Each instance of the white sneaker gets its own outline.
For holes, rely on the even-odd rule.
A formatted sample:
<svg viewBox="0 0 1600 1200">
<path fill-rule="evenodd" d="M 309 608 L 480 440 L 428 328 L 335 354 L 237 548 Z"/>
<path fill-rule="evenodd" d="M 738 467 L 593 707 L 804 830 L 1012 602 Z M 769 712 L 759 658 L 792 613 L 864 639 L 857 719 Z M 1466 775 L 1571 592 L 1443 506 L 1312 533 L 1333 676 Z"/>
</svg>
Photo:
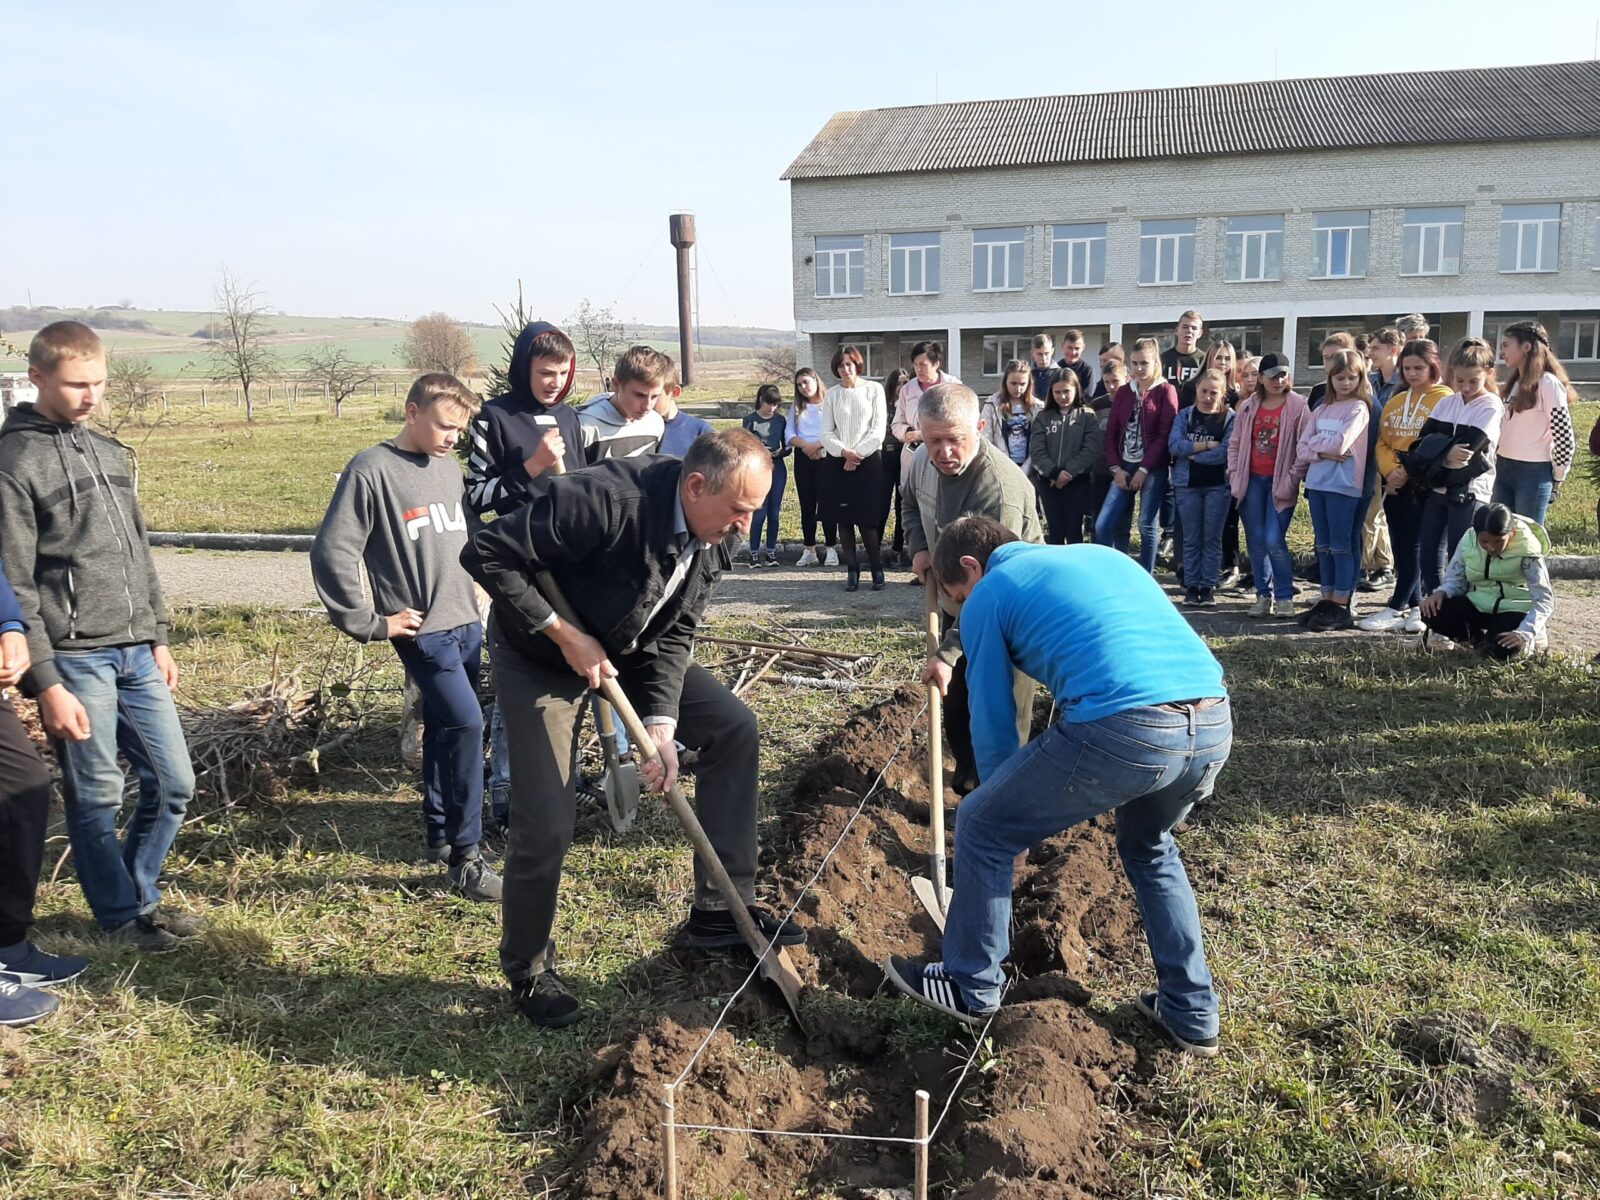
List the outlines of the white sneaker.
<svg viewBox="0 0 1600 1200">
<path fill-rule="evenodd" d="M 796 564 L 799 567 L 815 566 L 820 564 L 814 547 L 806 546 Z"/>
<path fill-rule="evenodd" d="M 1266 596 L 1259 596 L 1247 611 L 1247 616 L 1254 618 L 1263 618 L 1271 615 L 1272 603 L 1271 598 Z"/>
<path fill-rule="evenodd" d="M 1408 616 L 1407 611 L 1384 607 L 1362 618 L 1357 624 L 1358 629 L 1368 632 L 1393 632 L 1401 630 L 1405 627 Z"/>
<path fill-rule="evenodd" d="M 1425 629 L 1420 640 L 1419 647 L 1423 652 L 1436 653 L 1445 653 L 1454 652 L 1458 647 L 1453 640 L 1431 632 Z"/>
<path fill-rule="evenodd" d="M 1547 652 L 1549 647 L 1549 640 L 1546 632 L 1542 631 L 1535 635 L 1530 653 Z"/>
<path fill-rule="evenodd" d="M 1418 608 L 1411 608 L 1407 612 L 1402 631 L 1407 634 L 1421 634 L 1426 627 Z"/>
<path fill-rule="evenodd" d="M 836 549 L 831 546 L 826 549 L 826 559 L 824 565 L 828 567 L 837 567 L 840 561 Z"/>
</svg>

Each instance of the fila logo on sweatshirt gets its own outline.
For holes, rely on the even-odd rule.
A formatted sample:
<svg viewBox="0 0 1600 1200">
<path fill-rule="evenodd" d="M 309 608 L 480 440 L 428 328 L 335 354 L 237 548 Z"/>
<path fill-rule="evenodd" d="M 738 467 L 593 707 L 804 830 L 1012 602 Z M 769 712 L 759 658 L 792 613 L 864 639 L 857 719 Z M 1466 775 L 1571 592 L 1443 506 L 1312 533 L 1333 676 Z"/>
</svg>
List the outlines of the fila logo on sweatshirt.
<svg viewBox="0 0 1600 1200">
<path fill-rule="evenodd" d="M 422 531 L 430 526 L 438 533 L 453 532 L 464 532 L 467 528 L 461 503 L 457 501 L 454 506 L 453 514 L 442 503 L 434 502 L 426 506 L 405 510 L 402 516 L 410 541 L 417 541 Z"/>
</svg>

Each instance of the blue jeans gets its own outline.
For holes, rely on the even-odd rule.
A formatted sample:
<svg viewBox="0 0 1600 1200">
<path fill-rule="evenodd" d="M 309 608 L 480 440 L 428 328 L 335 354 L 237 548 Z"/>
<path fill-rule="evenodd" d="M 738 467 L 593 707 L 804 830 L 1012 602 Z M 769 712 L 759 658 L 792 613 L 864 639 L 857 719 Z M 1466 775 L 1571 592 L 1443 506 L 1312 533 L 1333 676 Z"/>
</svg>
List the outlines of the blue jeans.
<svg viewBox="0 0 1600 1200">
<path fill-rule="evenodd" d="M 391 644 L 422 694 L 424 817 L 428 845 L 450 845 L 452 864 L 476 850 L 482 839 L 482 712 L 478 697 L 478 682 L 481 670 L 483 631 L 481 623 L 473 621 L 451 629 L 422 634 L 414 639 L 394 639 Z"/>
<path fill-rule="evenodd" d="M 1554 487 L 1553 465 L 1549 461 L 1533 462 L 1497 456 L 1496 475 L 1492 497 L 1493 502 L 1505 504 L 1515 513 L 1544 527 Z"/>
<path fill-rule="evenodd" d="M 195 791 L 195 775 L 171 693 L 156 666 L 151 644 L 57 653 L 54 660 L 65 686 L 87 710 L 92 735 L 86 742 L 56 741 L 53 745 L 61 768 L 67 829 L 80 886 L 101 928 L 112 930 L 155 908 L 161 899 L 156 880 Z M 119 837 L 117 823 L 123 803 L 125 775 L 117 760 L 119 749 L 133 767 L 139 782 L 138 800 Z"/>
<path fill-rule="evenodd" d="M 1196 488 L 1181 485 L 1176 490 L 1178 525 L 1182 532 L 1184 583 L 1187 588 L 1216 588 L 1221 569 L 1223 528 L 1226 523 L 1231 496 L 1226 485 Z"/>
<path fill-rule="evenodd" d="M 1294 507 L 1279 511 L 1275 505 L 1272 476 L 1252 475 L 1239 508 L 1241 520 L 1245 527 L 1248 551 L 1257 595 L 1287 601 L 1294 597 L 1293 563 L 1286 541 L 1286 534 L 1294 515 Z"/>
<path fill-rule="evenodd" d="M 752 513 L 749 543 L 752 555 L 756 553 L 762 539 L 763 526 L 766 526 L 766 550 L 776 550 L 780 513 L 787 482 L 787 465 L 780 459 L 773 462 L 772 483 L 763 506 Z"/>
<path fill-rule="evenodd" d="M 1447 563 L 1462 539 L 1471 528 L 1474 515 L 1483 502 L 1469 495 L 1452 501 L 1444 494 L 1429 491 L 1424 500 L 1420 522 L 1419 555 L 1423 597 L 1438 589 Z"/>
<path fill-rule="evenodd" d="M 1209 795 L 1232 746 L 1231 706 L 1224 701 L 1202 710 L 1186 706 L 1134 708 L 1091 723 L 1073 724 L 1062 719 L 1008 759 L 991 778 L 962 800 L 957 812 L 954 896 L 948 916 L 943 948 L 945 966 L 970 1006 L 982 1012 L 999 1004 L 1004 978 L 1002 964 L 1010 948 L 1013 862 L 1017 855 L 1042 840 L 1114 809 L 1118 850 L 1138 903 L 1160 987 L 1160 1012 L 1180 1035 L 1209 1038 L 1218 1032 L 1218 1004 L 1206 962 L 1196 902 L 1170 830 L 1197 801 Z"/>
<path fill-rule="evenodd" d="M 1150 471 L 1138 494 L 1140 543 L 1139 562 L 1147 572 L 1154 573 L 1159 540 L 1158 519 L 1167 492 L 1168 468 L 1164 466 Z M 1098 544 L 1109 545 L 1124 553 L 1128 551 L 1135 493 L 1117 486 L 1113 481 L 1096 523 L 1095 540 Z"/>
<path fill-rule="evenodd" d="M 1307 494 L 1312 517 L 1321 591 L 1325 593 L 1349 597 L 1354 590 L 1359 559 L 1359 540 L 1352 551 L 1352 535 L 1359 527 L 1360 497 L 1327 491 L 1308 489 Z"/>
</svg>

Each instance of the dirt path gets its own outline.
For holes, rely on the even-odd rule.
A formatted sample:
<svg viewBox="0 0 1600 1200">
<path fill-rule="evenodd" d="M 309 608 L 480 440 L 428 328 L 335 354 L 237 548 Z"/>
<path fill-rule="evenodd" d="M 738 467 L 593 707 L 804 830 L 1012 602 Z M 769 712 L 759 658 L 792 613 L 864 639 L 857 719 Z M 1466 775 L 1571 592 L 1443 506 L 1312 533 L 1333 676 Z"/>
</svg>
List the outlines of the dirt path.
<svg viewBox="0 0 1600 1200">
<path fill-rule="evenodd" d="M 710 616 L 758 616 L 764 613 L 813 626 L 847 618 L 918 619 L 924 596 L 907 571 L 890 571 L 886 590 L 874 593 L 866 586 L 853 595 L 843 591 L 844 571 L 840 569 L 780 567 L 756 570 L 740 565 L 720 582 L 710 607 Z M 306 554 L 291 552 L 237 552 L 157 549 L 154 553 L 169 604 L 231 604 L 297 608 L 318 605 Z M 1600 652 L 1600 582 L 1565 580 L 1557 582 L 1559 601 L 1550 636 L 1553 650 L 1590 657 Z M 1214 610 L 1189 614 L 1197 629 L 1212 636 L 1299 636 L 1292 621 L 1253 621 L 1244 615 L 1252 597 L 1229 591 Z M 1361 611 L 1372 611 L 1381 598 L 1362 596 Z M 1342 633 L 1333 637 L 1374 636 Z"/>
</svg>

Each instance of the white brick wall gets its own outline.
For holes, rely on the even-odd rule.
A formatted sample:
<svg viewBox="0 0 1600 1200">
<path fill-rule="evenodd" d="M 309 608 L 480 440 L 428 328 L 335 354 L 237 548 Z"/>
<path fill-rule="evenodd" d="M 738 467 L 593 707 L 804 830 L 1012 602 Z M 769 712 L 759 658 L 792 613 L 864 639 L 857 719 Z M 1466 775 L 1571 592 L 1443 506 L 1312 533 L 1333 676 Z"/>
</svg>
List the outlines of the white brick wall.
<svg viewBox="0 0 1600 1200">
<path fill-rule="evenodd" d="M 1596 220 L 1600 215 L 1600 140 L 1242 156 L 1235 158 L 1033 167 L 791 182 L 792 257 L 797 328 L 802 335 L 873 330 L 928 330 L 940 337 L 948 328 L 1054 328 L 1171 320 L 1184 308 L 1197 307 L 1213 321 L 1294 317 L 1302 325 L 1319 315 L 1395 314 L 1407 310 L 1464 312 L 1600 310 L 1600 271 L 1596 271 Z M 1452 277 L 1409 277 L 1398 274 L 1404 208 L 1448 205 L 1466 207 L 1462 272 Z M 1563 202 L 1559 271 L 1545 274 L 1501 274 L 1497 266 L 1502 203 Z M 1225 216 L 1285 213 L 1284 279 L 1268 283 L 1224 283 Z M 1363 280 L 1312 280 L 1312 214 L 1318 210 L 1370 209 L 1369 271 Z M 1197 218 L 1196 279 L 1191 285 L 1152 287 L 1137 284 L 1141 218 Z M 1097 289 L 1050 289 L 1049 224 L 1078 221 L 1107 222 L 1107 284 Z M 1011 225 L 1029 226 L 1025 289 L 1001 294 L 971 291 L 972 228 Z M 889 232 L 940 229 L 942 293 L 934 296 L 891 296 L 887 293 Z M 866 234 L 866 286 L 860 298 L 819 299 L 814 295 L 813 236 Z"/>
</svg>

